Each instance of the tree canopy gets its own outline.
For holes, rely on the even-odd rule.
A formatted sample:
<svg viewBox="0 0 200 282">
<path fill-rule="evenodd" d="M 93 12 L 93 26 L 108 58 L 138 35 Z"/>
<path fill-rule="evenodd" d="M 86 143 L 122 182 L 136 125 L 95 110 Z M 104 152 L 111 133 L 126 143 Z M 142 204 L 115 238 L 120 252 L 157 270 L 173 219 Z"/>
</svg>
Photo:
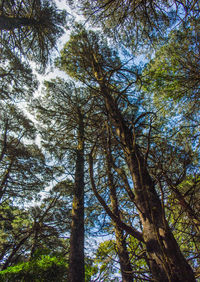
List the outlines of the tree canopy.
<svg viewBox="0 0 200 282">
<path fill-rule="evenodd" d="M 60 37 L 65 31 L 67 11 L 57 9 L 56 1 L 36 0 L 0 1 L 1 58 L 0 65 L 0 212 L 0 281 L 68 281 L 72 282 L 97 281 L 121 281 L 125 282 L 140 281 L 198 281 L 200 276 L 199 255 L 200 222 L 199 211 L 200 188 L 199 159 L 199 82 L 200 54 L 199 13 L 200 9 L 198 1 L 136 1 L 100 0 L 66 1 L 62 4 L 66 10 L 83 16 L 84 20 L 71 22 L 68 38 L 53 64 L 53 53 Z M 52 79 L 42 77 L 38 82 L 38 72 L 45 74 L 45 69 L 49 63 L 54 71 Z M 35 61 L 37 70 L 32 68 Z"/>
<path fill-rule="evenodd" d="M 50 51 L 56 47 L 57 39 L 63 34 L 66 21 L 66 11 L 59 11 L 53 1 L 50 2 L 45 0 L 30 0 L 26 1 L 22 0 L 16 0 L 12 1 L 1 1 L 0 8 L 0 19 L 1 41 L 1 45 L 5 48 L 10 47 L 13 53 L 18 53 L 34 61 L 45 67 L 50 58 Z"/>
</svg>

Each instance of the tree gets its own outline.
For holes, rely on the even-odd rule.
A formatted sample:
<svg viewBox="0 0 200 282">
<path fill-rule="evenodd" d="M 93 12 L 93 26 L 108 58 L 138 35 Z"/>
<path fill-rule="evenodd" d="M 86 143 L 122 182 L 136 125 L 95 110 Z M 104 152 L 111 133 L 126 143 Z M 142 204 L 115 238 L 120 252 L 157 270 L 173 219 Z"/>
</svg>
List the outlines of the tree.
<svg viewBox="0 0 200 282">
<path fill-rule="evenodd" d="M 123 213 L 119 206 L 119 199 L 117 191 L 117 183 L 121 183 L 119 178 L 115 179 L 116 177 L 112 171 L 113 165 L 113 160 L 111 152 L 113 151 L 111 148 L 111 133 L 109 132 L 107 134 L 108 136 L 103 132 L 101 137 L 102 147 L 102 152 L 99 154 L 104 154 L 105 158 L 103 167 L 105 167 L 105 176 L 107 179 L 105 180 L 106 184 L 105 185 L 109 187 L 111 212 L 116 218 L 117 220 L 113 221 L 112 225 L 114 226 L 114 230 L 116 241 L 116 251 L 118 255 L 119 259 L 120 266 L 122 278 L 123 281 L 133 281 L 133 272 L 131 263 L 128 252 L 127 247 L 126 237 L 124 231 L 117 222 L 120 221 L 121 223 L 121 218 L 125 218 L 124 217 Z M 100 145 L 98 143 L 98 148 Z M 109 131 L 108 128 L 107 126 L 107 130 Z M 108 210 L 108 205 L 107 208 Z"/>
<path fill-rule="evenodd" d="M 65 23 L 65 19 L 66 13 L 58 11 L 54 3 L 49 3 L 49 1 L 44 0 L 15 0 L 13 1 L 1 1 L 0 10 L 0 19 L 1 41 L 4 50 L 9 46 L 10 46 L 13 53 L 19 53 L 28 58 L 42 64 L 44 68 L 50 58 L 50 50 L 56 47 L 57 40 L 63 33 L 63 27 Z"/>
<path fill-rule="evenodd" d="M 116 241 L 117 249 L 118 256 L 119 256 L 122 279 L 125 282 L 129 282 L 133 281 L 133 272 L 126 243 L 126 238 L 124 233 L 122 229 L 115 223 L 114 223 Z M 120 213 L 117 196 L 116 189 L 113 176 L 111 170 L 112 165 L 111 164 L 111 156 L 108 151 L 106 155 L 107 163 L 107 168 L 108 184 L 110 188 L 110 197 L 112 210 L 113 214 L 115 214 L 116 217 L 120 218 Z"/>
<path fill-rule="evenodd" d="M 37 107 L 43 120 L 45 120 L 45 125 L 48 125 L 47 131 L 40 132 L 44 135 L 44 140 L 48 142 L 47 149 L 53 150 L 54 156 L 63 162 L 63 166 L 67 160 L 72 166 L 71 172 L 74 178 L 74 185 L 72 207 L 72 218 L 71 227 L 70 246 L 69 273 L 70 281 L 84 281 L 84 200 L 85 190 L 84 186 L 85 162 L 85 141 L 91 113 L 93 111 L 92 108 L 95 104 L 93 103 L 89 93 L 83 88 L 75 88 L 75 84 L 58 79 L 46 82 L 46 95 L 41 102 L 38 101 Z M 48 146 L 53 143 L 55 147 Z M 52 125 L 52 117 L 55 119 Z M 67 164 L 68 168 L 71 165 Z"/>
<path fill-rule="evenodd" d="M 135 232 L 131 227 L 125 224 L 124 215 L 122 215 L 122 212 L 119 207 L 119 201 L 123 201 L 122 198 L 118 199 L 117 191 L 116 191 L 119 187 L 120 179 L 115 176 L 112 171 L 111 157 L 109 153 L 110 147 L 107 143 L 108 143 L 106 134 L 105 130 L 106 126 L 105 127 L 106 122 L 103 117 L 101 113 L 97 111 L 96 116 L 98 120 L 98 124 L 93 123 L 92 126 L 95 126 L 96 130 L 98 134 L 93 142 L 93 149 L 91 149 L 95 151 L 94 163 L 99 165 L 94 165 L 95 169 L 93 167 L 93 160 L 91 160 L 91 155 L 89 155 L 89 167 L 92 190 L 102 206 L 106 214 L 103 216 L 103 211 L 99 211 L 99 216 L 104 218 L 103 221 L 104 223 L 102 227 L 106 230 L 108 234 L 114 233 L 116 238 L 116 251 L 118 255 L 120 267 L 122 275 L 123 281 L 133 281 L 133 274 L 126 243 L 126 236 L 124 232 L 122 227 L 126 227 L 129 232 Z M 100 122 L 102 124 L 102 128 L 100 130 L 98 125 Z M 92 208 L 95 208 L 96 214 L 98 211 L 96 205 Z M 107 217 L 107 216 L 111 218 L 112 224 Z M 98 184 L 98 188 L 96 187 Z M 138 234 L 139 237 L 139 231 Z"/>
<path fill-rule="evenodd" d="M 43 255 L 58 256 L 62 257 L 68 260 L 69 246 L 67 237 L 70 229 L 70 212 L 71 210 L 69 206 L 71 197 L 72 183 L 68 180 L 59 183 L 51 189 L 47 196 L 43 198 L 40 204 L 28 207 L 19 208 L 12 204 L 11 201 L 4 201 L 1 206 L 1 235 L 0 239 L 1 243 L 1 269 L 4 270 L 19 263 L 27 261 L 31 261 Z"/>
<path fill-rule="evenodd" d="M 179 29 L 170 33 L 168 42 L 157 51 L 154 58 L 147 65 L 143 73 L 143 90 L 149 94 L 153 95 L 154 103 L 155 107 L 159 108 L 165 117 L 165 124 L 168 118 L 168 129 L 166 129 L 166 137 L 171 140 L 166 143 L 165 149 L 168 155 L 160 162 L 167 163 L 166 167 L 162 166 L 162 173 L 169 188 L 187 214 L 197 230 L 199 229 L 198 225 L 199 219 L 190 202 L 187 197 L 187 192 L 182 188 L 184 183 L 188 183 L 188 180 L 192 178 L 195 182 L 196 176 L 198 179 L 199 153 L 198 155 L 199 137 L 198 130 L 199 88 L 199 76 L 198 78 L 199 62 L 198 58 L 199 50 L 198 35 L 199 17 L 191 17 L 186 24 L 181 25 Z M 170 164 L 170 171 L 168 159 L 170 154 L 172 159 L 172 150 L 176 152 L 177 164 L 173 155 L 173 170 Z M 191 187 L 191 194 L 196 193 Z M 171 120 L 176 119 L 176 124 Z M 176 179 L 172 176 L 176 174 Z M 179 116 L 177 119 L 177 111 Z"/>
<path fill-rule="evenodd" d="M 77 106 L 77 112 L 78 118 L 77 123 L 78 127 L 77 134 L 76 163 L 75 179 L 74 194 L 72 210 L 71 237 L 70 235 L 70 254 L 69 267 L 70 265 L 69 275 L 70 281 L 74 282 L 83 281 L 85 276 L 84 269 L 84 193 L 84 157 L 85 137 L 85 133 L 84 126 L 85 128 L 84 116 L 84 112 L 78 104 Z"/>
<path fill-rule="evenodd" d="M 148 156 L 148 147 L 144 155 L 138 143 L 138 137 L 134 130 L 136 129 L 134 124 L 137 120 L 133 120 L 130 126 L 127 122 L 119 105 L 117 98 L 123 93 L 122 89 L 116 89 L 117 82 L 121 77 L 121 83 L 128 84 L 126 74 L 132 73 L 132 79 L 137 80 L 137 73 L 127 69 L 123 69 L 123 65 L 116 56 L 95 33 L 80 30 L 80 32 L 72 34 L 70 40 L 65 46 L 61 54 L 60 66 L 70 74 L 93 87 L 97 87 L 103 101 L 110 120 L 110 125 L 114 130 L 117 139 L 121 147 L 134 184 L 135 204 L 139 212 L 140 219 L 143 227 L 143 235 L 152 276 L 155 281 L 166 281 L 171 280 L 182 281 L 187 279 L 189 281 L 195 281 L 194 274 L 191 268 L 183 256 L 166 220 L 160 199 L 156 190 L 155 184 L 148 170 L 147 160 Z M 88 81 L 89 75 L 93 80 Z"/>
<path fill-rule="evenodd" d="M 200 63 L 198 58 L 200 49 L 198 40 L 199 32 L 199 17 L 194 18 L 190 18 L 187 24 L 182 24 L 179 29 L 171 32 L 168 37 L 168 42 L 159 49 L 157 51 L 154 58 L 147 64 L 143 74 L 143 85 L 144 89 L 153 92 L 155 97 L 161 97 L 165 100 L 171 98 L 176 102 L 179 103 L 179 108 L 181 103 L 187 103 L 187 109 L 186 113 L 193 113 L 197 110 L 199 103 L 199 74 Z"/>
<path fill-rule="evenodd" d="M 7 268 L 7 269 L 0 272 L 0 281 L 13 281 L 49 281 L 66 281 L 66 279 L 68 279 L 67 273 L 68 269 L 68 266 L 65 260 L 57 255 L 58 256 L 42 255 L 38 255 L 38 257 L 36 257 L 30 261 L 26 262 L 22 262 L 14 266 L 10 267 Z"/>
<path fill-rule="evenodd" d="M 165 38 L 167 29 L 171 29 L 175 23 L 178 25 L 183 21 L 187 22 L 188 16 L 198 14 L 199 8 L 197 1 L 158 1 L 160 0 L 152 1 L 147 1 L 141 0 L 137 1 L 127 0 L 129 1 L 107 0 L 102 1 L 100 0 L 93 1 L 89 0 L 84 0 L 80 7 L 81 12 L 94 24 L 99 25 L 104 29 L 102 30 L 112 38 L 114 34 L 115 39 L 122 44 L 130 46 L 135 52 L 135 48 L 141 47 L 143 48 L 139 48 L 140 52 L 144 52 L 144 49 L 150 44 L 151 46 L 161 41 L 161 38 Z M 70 0 L 67 2 L 71 3 Z"/>
<path fill-rule="evenodd" d="M 1 202 L 7 198 L 12 198 L 16 202 L 24 197 L 24 201 L 33 199 L 44 186 L 51 177 L 52 173 L 51 167 L 47 165 L 45 158 L 41 151 L 34 142 L 36 132 L 34 125 L 22 112 L 19 108 L 15 106 L 12 102 L 3 101 L 0 103 L 1 111 L 1 117 L 0 122 L 1 126 L 0 147 L 0 194 Z"/>
<path fill-rule="evenodd" d="M 1 95 L 0 98 L 2 100 L 22 101 L 25 101 L 28 96 L 31 97 L 37 87 L 37 81 L 35 77 L 32 72 L 31 68 L 25 63 L 21 61 L 19 57 L 14 54 L 8 45 L 6 48 L 2 49 L 1 54 L 0 80 Z"/>
</svg>

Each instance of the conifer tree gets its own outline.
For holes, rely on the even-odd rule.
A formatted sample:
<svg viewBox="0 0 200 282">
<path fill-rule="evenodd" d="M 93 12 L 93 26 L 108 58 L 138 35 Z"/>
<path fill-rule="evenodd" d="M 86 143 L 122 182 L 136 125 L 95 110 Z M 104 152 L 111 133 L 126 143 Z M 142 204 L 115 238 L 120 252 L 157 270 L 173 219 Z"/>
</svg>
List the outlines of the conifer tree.
<svg viewBox="0 0 200 282">
<path fill-rule="evenodd" d="M 104 102 L 110 121 L 122 150 L 134 184 L 134 193 L 135 195 L 134 202 L 138 210 L 143 228 L 143 236 L 149 263 L 154 281 L 166 281 L 170 280 L 183 281 L 184 279 L 190 281 L 195 281 L 193 270 L 187 262 L 182 253 L 171 231 L 165 216 L 164 211 L 153 180 L 148 169 L 148 147 L 145 154 L 140 148 L 135 124 L 137 123 L 139 117 L 129 125 L 126 120 L 118 101 L 120 96 L 123 97 L 125 92 L 121 85 L 130 83 L 128 76 L 131 72 L 132 79 L 137 80 L 137 72 L 133 70 L 125 69 L 115 53 L 107 47 L 105 41 L 101 40 L 94 32 L 87 32 L 81 28 L 79 32 L 72 34 L 70 40 L 65 46 L 61 55 L 60 65 L 72 76 L 93 87 L 97 87 L 100 95 Z M 118 88 L 114 85 L 120 84 Z M 118 82 L 121 77 L 121 84 Z M 141 116 L 145 116 L 144 112 Z"/>
</svg>

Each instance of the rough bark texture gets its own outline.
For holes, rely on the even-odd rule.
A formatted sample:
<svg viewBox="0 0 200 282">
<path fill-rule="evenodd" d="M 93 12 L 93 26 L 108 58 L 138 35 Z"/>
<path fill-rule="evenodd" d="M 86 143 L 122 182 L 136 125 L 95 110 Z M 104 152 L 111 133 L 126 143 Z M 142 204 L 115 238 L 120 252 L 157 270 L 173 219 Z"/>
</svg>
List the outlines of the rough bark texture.
<svg viewBox="0 0 200 282">
<path fill-rule="evenodd" d="M 140 218 L 143 226 L 143 233 L 152 274 L 155 281 L 195 281 L 193 272 L 191 268 L 180 251 L 179 247 L 168 225 L 163 212 L 160 200 L 157 194 L 152 180 L 144 164 L 144 161 L 137 148 L 136 153 L 126 153 L 127 161 L 133 178 L 135 189 L 135 201 L 140 214 Z"/>
<path fill-rule="evenodd" d="M 113 125 L 120 140 L 129 169 L 133 179 L 135 194 L 135 202 L 138 209 L 143 228 L 143 234 L 147 252 L 150 268 L 154 281 L 164 281 L 179 282 L 186 281 L 190 282 L 195 281 L 195 279 L 193 271 L 181 252 L 179 247 L 169 227 L 164 215 L 160 200 L 158 196 L 153 182 L 146 166 L 146 161 L 139 148 L 136 142 L 134 133 L 126 124 L 116 102 L 113 98 L 104 80 L 103 72 L 97 62 L 94 55 L 93 69 L 96 79 L 100 87 L 101 93 L 104 99 L 106 108 Z"/>
<path fill-rule="evenodd" d="M 79 121 L 78 136 L 78 143 L 76 155 L 76 162 L 75 181 L 74 194 L 72 212 L 71 232 L 70 241 L 70 247 L 69 270 L 69 282 L 85 282 L 84 275 L 85 277 L 84 268 L 84 128 L 83 117 L 80 112 L 78 123 Z"/>
</svg>

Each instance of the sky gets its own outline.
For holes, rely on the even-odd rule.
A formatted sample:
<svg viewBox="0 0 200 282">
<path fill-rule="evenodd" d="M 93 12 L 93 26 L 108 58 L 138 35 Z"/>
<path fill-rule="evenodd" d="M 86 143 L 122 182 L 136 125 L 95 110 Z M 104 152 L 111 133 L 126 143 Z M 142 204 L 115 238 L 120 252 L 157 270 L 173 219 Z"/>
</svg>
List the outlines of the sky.
<svg viewBox="0 0 200 282">
<path fill-rule="evenodd" d="M 43 83 L 44 80 L 50 80 L 55 78 L 58 76 L 61 78 L 66 79 L 69 77 L 68 76 L 65 72 L 61 71 L 54 66 L 53 62 L 55 58 L 59 56 L 60 52 L 64 46 L 67 41 L 69 40 L 70 34 L 70 30 L 66 29 L 64 34 L 62 36 L 58 41 L 57 46 L 57 50 L 53 50 L 52 53 L 52 62 L 47 68 L 45 74 L 40 74 L 35 70 L 34 69 L 36 69 L 36 65 L 33 63 L 31 63 L 32 68 L 35 75 L 36 75 L 40 85 L 39 86 L 37 90 L 35 91 L 34 98 L 38 98 L 41 95 Z M 83 23 L 85 21 L 84 17 L 77 14 L 76 11 L 71 9 L 67 3 L 67 0 L 54 0 L 58 8 L 58 9 L 62 10 L 64 9 L 69 13 L 68 18 L 69 19 L 73 17 L 75 18 L 75 20 Z M 29 111 L 25 103 L 21 103 L 20 109 L 21 108 L 23 108 L 23 110 L 28 117 L 34 122 L 36 122 L 36 121 L 33 116 Z M 35 142 L 40 146 L 40 138 L 38 135 Z"/>
<path fill-rule="evenodd" d="M 76 11 L 71 9 L 67 3 L 67 0 L 54 0 L 58 8 L 58 9 L 62 10 L 65 9 L 69 14 L 67 18 L 68 19 L 74 17 L 76 21 L 84 23 L 85 22 L 85 18 L 84 17 L 77 14 Z M 67 76 L 65 72 L 60 71 L 53 66 L 53 64 L 51 64 L 47 69 L 45 75 L 41 75 L 36 72 L 35 74 L 37 75 L 39 81 L 41 82 L 44 80 L 49 80 L 54 78 L 57 76 L 58 76 L 62 78 L 66 78 Z M 61 51 L 65 44 L 69 39 L 70 35 L 70 30 L 68 30 L 66 29 L 64 34 L 62 36 L 58 41 L 57 46 L 57 50 L 54 50 L 52 54 L 53 57 L 55 58 L 59 56 L 59 52 Z M 40 94 L 41 88 L 39 88 L 36 94 L 36 96 Z"/>
</svg>

